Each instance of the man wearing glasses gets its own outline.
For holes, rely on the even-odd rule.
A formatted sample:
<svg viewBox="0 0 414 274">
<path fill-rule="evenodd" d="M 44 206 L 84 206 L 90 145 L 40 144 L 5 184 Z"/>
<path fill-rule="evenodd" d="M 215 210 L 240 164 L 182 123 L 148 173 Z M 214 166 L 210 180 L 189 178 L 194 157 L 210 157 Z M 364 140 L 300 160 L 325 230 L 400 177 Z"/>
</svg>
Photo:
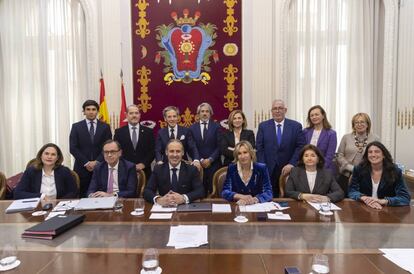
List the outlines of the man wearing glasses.
<svg viewBox="0 0 414 274">
<path fill-rule="evenodd" d="M 271 177 L 273 192 L 273 197 L 279 197 L 279 178 L 281 175 L 288 176 L 292 168 L 297 164 L 300 151 L 305 144 L 305 138 L 302 132 L 302 126 L 299 122 L 285 118 L 287 108 L 282 100 L 274 100 L 272 104 L 272 114 L 273 118 L 259 124 L 259 126 L 256 140 L 257 156 L 258 161 L 266 164 Z"/>
<path fill-rule="evenodd" d="M 135 164 L 124 159 L 121 159 L 122 151 L 119 143 L 113 140 L 109 140 L 104 143 L 103 148 L 104 161 L 95 167 L 90 185 L 88 191 L 88 197 L 103 197 L 116 196 L 126 198 L 132 198 L 137 196 L 137 178 Z"/>
</svg>

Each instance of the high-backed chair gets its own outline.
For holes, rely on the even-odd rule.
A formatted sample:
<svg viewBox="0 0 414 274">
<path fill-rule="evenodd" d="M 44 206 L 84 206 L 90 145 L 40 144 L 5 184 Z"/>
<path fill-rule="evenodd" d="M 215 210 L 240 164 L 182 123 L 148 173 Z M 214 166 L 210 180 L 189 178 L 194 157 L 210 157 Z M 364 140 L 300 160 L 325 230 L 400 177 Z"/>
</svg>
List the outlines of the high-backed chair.
<svg viewBox="0 0 414 274">
<path fill-rule="evenodd" d="M 79 195 L 80 185 L 80 180 L 79 176 L 75 171 L 71 170 L 70 171 L 71 173 L 74 178 L 77 188 L 78 192 Z"/>
<path fill-rule="evenodd" d="M 219 169 L 214 173 L 213 178 L 213 190 L 210 196 L 211 197 L 221 197 L 221 193 L 223 188 L 223 186 L 227 173 L 227 171 L 228 167 L 226 166 Z"/>
<path fill-rule="evenodd" d="M 36 158 L 33 159 L 30 160 L 30 162 L 29 160 L 26 166 L 26 169 L 31 166 L 33 165 L 36 160 Z"/>
<path fill-rule="evenodd" d="M 139 170 L 138 172 L 137 170 L 137 177 L 138 181 L 137 188 L 137 197 L 143 197 L 144 188 L 145 188 L 147 180 L 145 173 L 143 170 Z"/>
<path fill-rule="evenodd" d="M 5 175 L 1 172 L 0 173 L 0 200 L 3 200 L 5 198 L 6 194 L 6 179 Z"/>
<path fill-rule="evenodd" d="M 281 175 L 280 174 L 279 181 L 279 197 L 281 197 L 281 198 L 285 196 L 285 186 L 288 178 L 288 174 L 287 176 Z"/>
</svg>

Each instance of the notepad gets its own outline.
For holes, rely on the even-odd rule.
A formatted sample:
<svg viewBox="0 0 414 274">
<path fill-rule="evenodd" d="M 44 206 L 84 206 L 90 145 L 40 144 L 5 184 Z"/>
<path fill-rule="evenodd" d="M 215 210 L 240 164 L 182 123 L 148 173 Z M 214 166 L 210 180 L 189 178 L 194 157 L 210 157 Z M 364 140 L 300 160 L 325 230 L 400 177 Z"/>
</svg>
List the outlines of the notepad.
<svg viewBox="0 0 414 274">
<path fill-rule="evenodd" d="M 40 198 L 29 198 L 25 199 L 22 199 L 13 201 L 12 204 L 4 211 L 8 214 L 9 213 L 14 213 L 26 211 L 31 211 L 35 209 L 38 205 L 40 201 Z"/>
</svg>

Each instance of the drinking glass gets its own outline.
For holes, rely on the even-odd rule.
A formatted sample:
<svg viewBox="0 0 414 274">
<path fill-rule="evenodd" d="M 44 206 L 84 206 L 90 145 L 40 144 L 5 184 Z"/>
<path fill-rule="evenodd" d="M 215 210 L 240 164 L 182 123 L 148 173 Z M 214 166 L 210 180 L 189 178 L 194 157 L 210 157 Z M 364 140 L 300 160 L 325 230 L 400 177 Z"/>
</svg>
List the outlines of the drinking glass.
<svg viewBox="0 0 414 274">
<path fill-rule="evenodd" d="M 150 248 L 145 250 L 142 257 L 142 268 L 145 274 L 155 274 L 159 265 L 159 255 L 158 250 L 154 248 Z"/>
<path fill-rule="evenodd" d="M 140 198 L 139 198 L 134 201 L 134 211 L 135 215 L 143 215 L 144 213 L 145 203 L 144 199 Z"/>
<path fill-rule="evenodd" d="M 0 264 L 2 267 L 7 267 L 5 266 L 11 265 L 15 263 L 17 259 L 17 249 L 16 245 L 12 244 L 6 244 L 2 249 L 1 255 Z"/>
<path fill-rule="evenodd" d="M 322 213 L 329 214 L 331 211 L 331 205 L 330 201 L 325 201 L 327 202 L 322 202 L 320 205 L 320 210 Z"/>
<path fill-rule="evenodd" d="M 317 254 L 313 256 L 312 265 L 312 271 L 316 274 L 325 274 L 329 273 L 329 267 L 328 256 L 326 255 L 321 254 Z"/>
<path fill-rule="evenodd" d="M 244 222 L 248 221 L 248 220 L 245 213 L 246 211 L 246 207 L 247 206 L 243 205 L 236 204 L 235 207 L 235 221 L 238 222 Z"/>
</svg>

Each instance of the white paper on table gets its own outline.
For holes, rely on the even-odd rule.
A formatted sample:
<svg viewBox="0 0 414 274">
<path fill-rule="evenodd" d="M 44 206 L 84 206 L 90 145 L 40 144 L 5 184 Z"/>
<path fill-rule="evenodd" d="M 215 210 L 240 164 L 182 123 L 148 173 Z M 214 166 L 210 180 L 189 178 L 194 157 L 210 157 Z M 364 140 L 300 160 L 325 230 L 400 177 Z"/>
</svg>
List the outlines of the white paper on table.
<svg viewBox="0 0 414 274">
<path fill-rule="evenodd" d="M 17 212 L 34 210 L 38 205 L 40 201 L 40 198 L 28 198 L 24 199 L 14 200 L 5 211 L 7 213 L 13 213 Z"/>
<path fill-rule="evenodd" d="M 323 203 L 308 202 L 306 202 L 314 208 L 319 211 L 321 208 L 321 204 Z M 338 210 L 342 210 L 342 209 L 333 203 L 331 203 L 331 210 L 334 211 Z"/>
<path fill-rule="evenodd" d="M 151 207 L 151 212 L 175 212 L 177 209 L 177 207 L 164 207 L 158 204 L 154 204 L 152 208 Z"/>
<path fill-rule="evenodd" d="M 276 210 L 277 208 L 273 202 L 268 202 L 264 203 L 259 203 L 250 205 L 242 206 L 240 207 L 240 211 L 243 212 L 269 212 L 272 210 Z"/>
<path fill-rule="evenodd" d="M 54 212 L 59 211 L 64 211 L 69 210 L 75 207 L 79 202 L 79 200 L 69 200 L 67 201 L 61 201 L 54 207 L 52 211 Z"/>
<path fill-rule="evenodd" d="M 291 218 L 289 214 L 285 214 L 271 213 L 267 213 L 267 215 L 268 219 L 273 220 L 291 220 Z"/>
<path fill-rule="evenodd" d="M 273 202 L 273 203 L 276 208 L 276 210 L 284 210 L 289 208 L 291 207 L 282 207 L 279 203 L 275 202 Z"/>
<path fill-rule="evenodd" d="M 215 213 L 232 213 L 230 204 L 212 204 L 212 212 Z"/>
<path fill-rule="evenodd" d="M 54 217 L 58 215 L 64 215 L 66 211 L 59 211 L 53 212 L 54 211 L 50 212 L 48 216 L 47 216 L 45 220 L 47 220 Z"/>
<path fill-rule="evenodd" d="M 394 263 L 395 264 L 407 271 L 414 273 L 414 249 L 405 249 L 393 248 L 389 249 L 385 248 L 383 249 L 378 249 L 382 252 L 385 253 L 383 256 Z"/>
<path fill-rule="evenodd" d="M 172 246 L 176 248 L 176 249 L 192 247 L 198 247 L 208 243 L 208 225 L 180 225 L 178 226 L 174 226 L 170 228 L 170 232 L 169 239 L 167 246 Z"/>
<path fill-rule="evenodd" d="M 172 213 L 151 213 L 150 217 L 148 218 L 151 219 L 171 219 L 172 217 Z"/>
</svg>

